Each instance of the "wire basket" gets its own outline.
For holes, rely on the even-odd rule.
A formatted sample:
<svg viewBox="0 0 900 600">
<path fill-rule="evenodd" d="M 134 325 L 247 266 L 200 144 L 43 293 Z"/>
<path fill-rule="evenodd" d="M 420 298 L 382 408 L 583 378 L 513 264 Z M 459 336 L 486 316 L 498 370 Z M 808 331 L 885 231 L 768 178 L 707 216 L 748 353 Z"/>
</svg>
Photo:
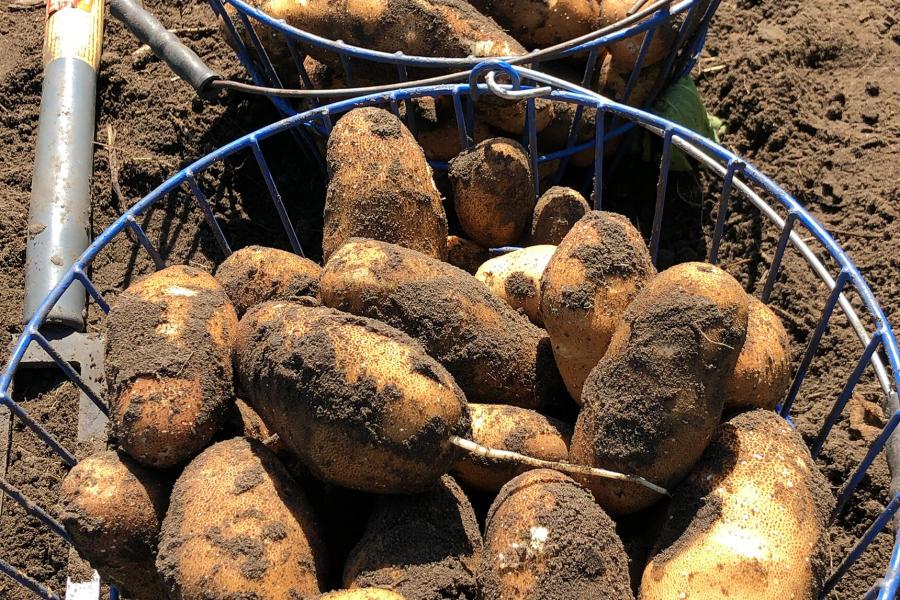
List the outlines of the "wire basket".
<svg viewBox="0 0 900 600">
<path fill-rule="evenodd" d="M 855 491 L 877 455 L 885 451 L 893 473 L 898 473 L 897 445 L 892 438 L 900 420 L 897 392 L 900 355 L 894 333 L 865 279 L 836 241 L 793 197 L 735 154 L 681 126 L 540 73 L 491 61 L 475 68 L 468 83 L 413 88 L 341 101 L 291 116 L 227 144 L 181 170 L 126 211 L 92 243 L 43 302 L 19 338 L 0 379 L 0 401 L 68 466 L 76 464 L 76 456 L 11 397 L 11 382 L 30 344 L 36 343 L 49 353 L 65 375 L 105 411 L 102 393 L 83 380 L 74 367 L 61 359 L 41 330 L 52 307 L 71 286 L 82 286 L 104 314 L 110 310 L 107 301 L 87 273 L 91 264 L 115 238 L 130 231 L 158 269 L 166 267 L 165 261 L 137 220 L 165 197 L 185 191 L 192 196 L 225 257 L 233 250 L 200 183 L 202 173 L 236 155 L 256 162 L 286 236 L 295 253 L 303 253 L 284 198 L 260 144 L 269 139 L 315 123 L 329 130 L 333 120 L 355 107 L 380 106 L 396 110 L 399 103 L 413 98 L 446 97 L 454 102 L 461 137 L 471 143 L 463 101 L 471 95 L 497 94 L 507 98 L 547 98 L 598 111 L 596 139 L 592 141 L 595 157 L 592 172 L 595 182 L 603 182 L 605 132 L 602 117 L 611 116 L 658 137 L 661 143 L 661 157 L 653 222 L 649 245 L 656 262 L 672 156 L 676 149 L 692 157 L 713 179 L 719 207 L 707 261 L 716 265 L 733 198 L 740 195 L 754 207 L 777 235 L 778 241 L 761 290 L 755 290 L 766 303 L 779 281 L 778 274 L 787 251 L 796 252 L 828 290 L 821 314 L 804 351 L 789 392 L 780 405 L 780 414 L 789 420 L 792 408 L 835 309 L 839 308 L 860 344 L 857 362 L 847 365 L 850 374 L 810 450 L 816 458 L 862 375 L 871 366 L 888 408 L 889 420 L 838 492 L 835 517 L 850 505 Z M 822 597 L 829 592 L 900 509 L 900 478 L 895 476 L 884 508 L 829 576 Z M 67 541 L 66 531 L 57 519 L 2 478 L 0 489 L 52 532 Z M 873 582 L 865 598 L 894 599 L 900 586 L 900 542 L 898 538 L 883 579 Z M 0 557 L 0 571 L 43 598 L 58 599 L 57 593 Z M 592 197 L 594 208 L 603 209 L 603 185 L 594 185 Z M 557 158 L 539 154 L 534 143 L 529 148 L 535 166 Z M 501 71 L 511 80 L 511 84 L 499 84 L 495 75 Z M 541 83 L 540 88 L 521 86 L 524 79 Z"/>
</svg>

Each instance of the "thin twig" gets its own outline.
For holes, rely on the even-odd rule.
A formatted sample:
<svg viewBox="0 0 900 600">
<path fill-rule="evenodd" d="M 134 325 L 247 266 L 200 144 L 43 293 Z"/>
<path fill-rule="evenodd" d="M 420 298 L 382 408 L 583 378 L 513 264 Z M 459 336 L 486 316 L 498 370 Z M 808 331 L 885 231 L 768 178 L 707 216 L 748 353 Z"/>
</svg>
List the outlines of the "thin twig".
<svg viewBox="0 0 900 600">
<path fill-rule="evenodd" d="M 707 336 L 703 330 L 698 327 L 697 330 L 703 338 L 712 344 L 733 350 L 735 349 L 734 347 L 729 345 L 724 342 L 716 341 Z"/>
<path fill-rule="evenodd" d="M 119 182 L 119 165 L 117 157 L 117 149 L 115 145 L 115 140 L 116 136 L 114 128 L 108 124 L 106 129 L 108 142 L 105 146 L 108 152 L 108 164 L 110 172 L 111 186 L 113 193 L 117 203 L 117 211 L 122 212 L 127 204 Z"/>
<path fill-rule="evenodd" d="M 843 235 L 853 237 L 858 237 L 868 239 L 882 239 L 883 236 L 880 234 L 846 230 L 839 229 L 831 227 L 829 231 L 836 234 Z"/>
<path fill-rule="evenodd" d="M 771 309 L 778 315 L 791 321 L 796 326 L 799 328 L 805 327 L 805 324 L 802 320 L 786 310 L 776 305 L 770 304 L 769 307 Z"/>
<path fill-rule="evenodd" d="M 450 442 L 462 449 L 489 459 L 518 463 L 539 468 L 546 468 L 569 473 L 631 482 L 648 488 L 662 495 L 670 496 L 669 492 L 664 488 L 652 483 L 641 477 L 593 467 L 568 463 L 542 460 L 514 452 L 485 447 L 470 440 L 451 435 Z"/>
</svg>

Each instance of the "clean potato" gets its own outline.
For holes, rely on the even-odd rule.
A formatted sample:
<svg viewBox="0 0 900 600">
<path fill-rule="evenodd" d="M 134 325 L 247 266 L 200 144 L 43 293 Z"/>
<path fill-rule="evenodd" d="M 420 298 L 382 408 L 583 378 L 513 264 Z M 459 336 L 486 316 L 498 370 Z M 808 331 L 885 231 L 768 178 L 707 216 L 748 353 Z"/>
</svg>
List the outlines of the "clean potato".
<svg viewBox="0 0 900 600">
<path fill-rule="evenodd" d="M 736 416 L 722 425 L 690 477 L 676 489 L 658 544 L 658 552 L 645 569 L 641 585 L 641 600 L 669 600 L 673 598 L 740 599 L 745 600 L 818 599 L 828 568 L 827 523 L 833 503 L 828 482 L 819 471 L 800 435 L 783 419 L 770 410 L 756 410 Z"/>
<path fill-rule="evenodd" d="M 624 216 L 609 212 L 591 211 L 576 224 L 565 237 L 545 269 L 541 282 L 541 313 L 544 325 L 552 341 L 553 352 L 562 377 L 571 396 L 580 403 L 585 379 L 606 351 L 613 333 L 627 307 L 642 288 L 656 274 L 648 249 L 641 235 Z"/>
<path fill-rule="evenodd" d="M 112 304 L 106 322 L 106 351 L 105 370 L 110 402 L 110 418 L 114 435 L 124 451 L 143 464 L 159 468 L 173 467 L 190 459 L 204 448 L 223 424 L 228 406 L 233 398 L 230 348 L 237 321 L 235 310 L 222 286 L 209 274 L 189 266 L 172 266 L 145 277 L 127 288 Z"/>
<path fill-rule="evenodd" d="M 452 265 L 474 275 L 482 264 L 490 259 L 490 254 L 487 249 L 469 240 L 455 235 L 450 235 L 447 242 L 448 248 L 448 257 L 447 262 Z"/>
<path fill-rule="evenodd" d="M 429 488 L 456 461 L 457 453 L 449 438 L 454 435 L 468 437 L 470 430 L 465 396 L 445 369 L 426 354 L 420 345 L 408 336 L 380 322 L 329 309 L 285 302 L 259 304 L 241 319 L 235 343 L 235 366 L 239 385 L 263 419 L 317 478 L 353 489 L 378 493 L 411 493 Z"/>
<path fill-rule="evenodd" d="M 320 283 L 320 294 L 325 305 L 380 320 L 419 340 L 428 354 L 438 360 L 451 374 L 470 401 L 491 404 L 510 404 L 537 410 L 547 408 L 565 396 L 546 333 L 492 294 L 482 283 L 467 273 L 448 264 L 399 246 L 371 240 L 356 239 L 344 245 L 326 264 Z"/>
<path fill-rule="evenodd" d="M 542 325 L 540 310 L 540 283 L 543 272 L 556 250 L 556 245 L 539 245 L 529 247 L 493 258 L 481 265 L 475 276 L 487 286 L 495 296 L 504 300 L 513 308 L 523 313 L 536 325 Z"/>
<path fill-rule="evenodd" d="M 275 455 L 255 440 L 239 437 L 214 444 L 191 461 L 176 481 L 161 532 L 157 564 L 169 600 L 230 600 L 236 598 L 265 598 L 273 600 L 289 600 L 321 593 L 324 559 L 316 521 L 305 496 Z"/>
<path fill-rule="evenodd" d="M 725 271 L 706 263 L 684 263 L 662 272 L 641 291 L 627 309 L 606 352 L 585 383 L 582 395 L 583 407 L 577 421 L 570 449 L 570 462 L 639 476 L 669 489 L 685 477 L 703 453 L 720 422 L 723 410 L 725 381 L 735 365 L 747 332 L 749 298 L 738 282 Z M 584 479 L 603 508 L 614 515 L 633 513 L 660 500 L 660 494 L 631 482 L 600 478 Z"/>
<path fill-rule="evenodd" d="M 470 0 L 471 4 L 482 13 L 493 18 L 517 40 L 529 48 L 541 48 L 565 42 L 589 33 L 601 27 L 601 0 Z"/>
<path fill-rule="evenodd" d="M 549 188 L 539 199 L 533 212 L 529 244 L 534 245 L 549 245 L 558 246 L 578 221 L 591 210 L 590 206 L 580 193 L 570 188 L 558 186 Z"/>
</svg>

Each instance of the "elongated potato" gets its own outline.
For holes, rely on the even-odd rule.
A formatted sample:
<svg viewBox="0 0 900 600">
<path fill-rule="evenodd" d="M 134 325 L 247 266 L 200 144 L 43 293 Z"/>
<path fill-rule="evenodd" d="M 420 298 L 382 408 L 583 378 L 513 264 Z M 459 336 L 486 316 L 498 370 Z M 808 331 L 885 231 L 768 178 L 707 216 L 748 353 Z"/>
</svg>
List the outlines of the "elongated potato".
<svg viewBox="0 0 900 600">
<path fill-rule="evenodd" d="M 493 18 L 517 40 L 529 48 L 542 48 L 571 40 L 600 28 L 601 18 L 601 0 L 523 0 L 519 1 L 497 0 L 471 0 L 471 4 L 482 13 Z"/>
<path fill-rule="evenodd" d="M 531 410 L 505 405 L 473 404 L 468 405 L 472 422 L 472 440 L 485 447 L 515 452 L 543 460 L 558 462 L 567 460 L 572 429 L 569 425 Z M 459 480 L 469 487 L 496 492 L 509 481 L 530 468 L 507 461 L 499 461 L 470 454 L 460 459 L 454 466 L 454 473 Z"/>
<path fill-rule="evenodd" d="M 404 597 L 392 591 L 378 588 L 360 588 L 351 590 L 340 590 L 321 595 L 317 600 L 405 600 Z"/>
<path fill-rule="evenodd" d="M 476 600 L 478 591 L 475 573 L 481 557 L 482 539 L 472 506 L 459 486 L 450 476 L 445 475 L 427 492 L 415 495 L 380 497 L 370 518 L 366 532 L 349 557 L 344 569 L 344 586 L 349 588 L 370 587 L 389 589 L 409 600 L 426 600 L 448 598 Z"/>
<path fill-rule="evenodd" d="M 136 600 L 158 600 L 162 593 L 155 563 L 159 534 L 168 501 L 168 489 L 159 474 L 143 468 L 128 457 L 112 451 L 105 451 L 90 456 L 73 467 L 62 482 L 60 493 L 61 521 L 79 554 L 91 564 L 105 581 L 116 585 L 122 593 Z"/>
<path fill-rule="evenodd" d="M 599 76 L 596 88 L 609 97 L 618 101 L 624 101 L 628 105 L 641 108 L 656 98 L 651 98 L 658 79 L 662 74 L 662 64 L 656 64 L 642 68 L 626 100 L 625 95 L 631 74 L 632 65 L 623 65 L 610 53 L 604 60 L 598 72 Z M 619 138 L 610 142 L 616 142 Z"/>
<path fill-rule="evenodd" d="M 410 493 L 429 488 L 455 461 L 458 455 L 449 440 L 451 435 L 467 436 L 471 430 L 465 397 L 448 372 L 425 353 L 419 344 L 406 335 L 382 323 L 321 307 L 309 307 L 294 303 L 265 303 L 248 312 L 240 322 L 235 347 L 235 365 L 240 385 L 266 423 L 319 479 L 354 489 L 380 493 Z"/>
<path fill-rule="evenodd" d="M 555 359 L 571 396 L 580 403 L 585 379 L 606 351 L 613 333 L 627 307 L 639 291 L 655 274 L 649 252 L 640 234 L 624 216 L 608 212 L 592 211 L 580 220 L 565 237 L 545 269 L 541 282 L 541 313 L 544 325 L 552 341 Z"/>
<path fill-rule="evenodd" d="M 215 277 L 226 291 L 238 315 L 242 315 L 252 306 L 270 300 L 279 300 L 299 296 L 310 296 L 314 297 L 318 295 L 318 280 L 322 268 L 310 260 L 286 251 L 258 246 L 251 246 L 232 253 L 216 270 Z"/>
<path fill-rule="evenodd" d="M 556 246 L 550 245 L 533 246 L 494 258 L 482 264 L 476 273 L 476 278 L 484 283 L 495 296 L 504 300 L 513 308 L 522 312 L 536 325 L 542 325 L 540 310 L 540 283 L 543 272 L 556 250 Z"/>
<path fill-rule="evenodd" d="M 507 483 L 499 493 L 489 512 L 486 526 L 484 555 L 478 574 L 482 600 L 521 600 L 541 598 L 589 598 L 599 600 L 627 600 L 633 598 L 628 573 L 628 561 L 621 541 L 616 535 L 614 523 L 594 501 L 589 492 L 567 476 L 552 470 L 539 469 L 524 473 Z"/>
<path fill-rule="evenodd" d="M 735 417 L 722 425 L 700 462 L 685 482 L 676 490 L 655 556 L 644 571 L 641 587 L 641 600 L 668 600 L 674 598 L 690 598 L 760 600 L 813 600 L 819 597 L 827 567 L 827 520 L 833 503 L 829 485 L 813 461 L 800 435 L 775 413 L 767 410 L 756 410 Z"/>
<path fill-rule="evenodd" d="M 790 340 L 779 317 L 769 308 L 756 298 L 751 298 L 746 341 L 739 356 L 734 370 L 725 385 L 725 411 L 752 408 L 764 408 L 772 410 L 785 396 L 791 381 Z"/>
<path fill-rule="evenodd" d="M 490 254 L 487 249 L 467 239 L 452 235 L 448 237 L 448 257 L 447 262 L 452 265 L 474 275 L 482 264 L 490 259 Z"/>
<path fill-rule="evenodd" d="M 449 174 L 453 189 L 455 209 L 462 228 L 470 239 L 485 247 L 496 247 L 512 244 L 519 240 L 525 232 L 532 212 L 534 201 L 531 164 L 527 151 L 518 142 L 504 138 L 493 138 L 480 143 L 451 161 Z"/>
<path fill-rule="evenodd" d="M 198 456 L 186 467 L 176 482 L 161 532 L 157 565 L 169 600 L 228 600 L 236 598 L 265 598 L 273 600 L 290 600 L 320 593 L 324 564 L 316 521 L 301 490 L 275 456 L 258 442 L 244 438 L 235 438 L 213 445 Z"/>
<path fill-rule="evenodd" d="M 718 426 L 723 410 L 725 381 L 736 362 L 746 337 L 749 301 L 740 284 L 724 271 L 706 263 L 684 263 L 660 273 L 638 294 L 625 313 L 607 351 L 585 383 L 582 396 L 583 407 L 577 421 L 570 449 L 570 462 L 641 476 L 668 489 L 685 477 L 702 454 Z M 633 483 L 601 478 L 585 480 L 603 508 L 612 514 L 627 514 L 649 506 L 662 498 L 658 493 Z"/>
<path fill-rule="evenodd" d="M 341 310 L 374 318 L 396 327 L 421 342 L 428 354 L 444 365 L 471 402 L 511 404 L 536 410 L 550 406 L 565 395 L 546 334 L 493 295 L 484 285 L 472 276 L 450 265 L 401 247 L 372 240 L 353 240 L 336 252 L 326 265 L 319 285 L 323 303 Z"/>
<path fill-rule="evenodd" d="M 591 210 L 590 206 L 581 194 L 570 188 L 557 186 L 549 189 L 540 197 L 534 209 L 529 240 L 530 245 L 559 245 L 567 234 L 581 218 Z"/>
<path fill-rule="evenodd" d="M 676 40 L 677 33 L 671 19 L 657 26 L 649 47 L 642 64 L 648 66 L 658 63 L 664 59 L 671 50 Z M 620 64 L 623 72 L 630 72 L 635 64 L 647 33 L 630 36 L 609 45 L 607 50 Z M 629 9 L 635 4 L 632 0 L 601 0 L 602 16 L 600 20 L 600 26 L 605 27 L 627 18 Z"/>
<path fill-rule="evenodd" d="M 122 449 L 141 463 L 153 467 L 168 468 L 185 462 L 205 447 L 224 422 L 227 406 L 233 399 L 230 347 L 237 320 L 235 311 L 222 287 L 211 275 L 192 267 L 173 266 L 147 276 L 125 290 L 113 303 L 106 322 L 106 356 L 105 367 L 110 403 L 110 416 L 114 432 Z"/>
<path fill-rule="evenodd" d="M 327 189 L 323 233 L 323 251 L 326 259 L 349 238 L 362 235 L 402 245 L 441 259 L 446 259 L 447 221 L 442 202 L 423 152 L 405 125 L 390 112 L 377 108 L 360 108 L 347 113 L 336 125 L 328 140 L 327 160 L 330 179 Z"/>
</svg>

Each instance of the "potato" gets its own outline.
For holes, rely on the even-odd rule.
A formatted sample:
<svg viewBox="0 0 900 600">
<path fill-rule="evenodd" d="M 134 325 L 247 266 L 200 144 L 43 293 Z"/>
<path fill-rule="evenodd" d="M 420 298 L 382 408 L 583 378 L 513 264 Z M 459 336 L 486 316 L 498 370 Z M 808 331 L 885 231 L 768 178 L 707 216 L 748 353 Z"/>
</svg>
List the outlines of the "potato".
<svg viewBox="0 0 900 600">
<path fill-rule="evenodd" d="M 569 477 L 552 470 L 540 469 L 526 472 L 507 483 L 502 489 L 490 509 L 486 524 L 484 556 L 477 574 L 483 600 L 510 600 L 540 598 L 589 598 L 599 600 L 624 600 L 633 598 L 628 573 L 628 561 L 622 543 L 616 534 L 614 523 L 594 501 L 589 493 Z"/>
<path fill-rule="evenodd" d="M 504 138 L 492 138 L 459 155 L 450 162 L 449 175 L 453 190 L 455 209 L 463 230 L 471 240 L 485 247 L 497 247 L 512 244 L 519 240 L 526 231 L 534 203 L 533 177 L 530 159 L 526 150 L 518 142 Z"/>
<path fill-rule="evenodd" d="M 508 303 L 511 307 L 523 313 L 536 325 L 543 325 L 540 313 L 540 283 L 543 272 L 556 250 L 556 245 L 540 245 L 529 247 L 494 258 L 484 263 L 476 273 L 476 278 L 484 283 L 494 295 Z"/>
<path fill-rule="evenodd" d="M 633 65 L 626 65 L 624 70 L 620 61 L 611 54 L 605 57 L 599 72 L 599 81 L 604 82 L 596 87 L 601 93 L 617 101 L 622 101 L 625 94 Z M 653 100 L 651 96 L 658 79 L 662 73 L 662 65 L 644 66 L 639 73 L 637 79 L 630 92 L 625 104 L 638 108 L 643 107 Z M 616 142 L 614 140 L 607 144 L 607 151 L 611 151 L 609 144 Z"/>
<path fill-rule="evenodd" d="M 216 270 L 215 277 L 225 290 L 239 316 L 244 314 L 251 306 L 270 300 L 287 299 L 298 296 L 310 296 L 314 297 L 318 295 L 318 279 L 322 270 L 318 264 L 290 252 L 258 246 L 251 246 L 232 253 Z"/>
<path fill-rule="evenodd" d="M 155 566 L 155 560 L 160 528 L 168 501 L 168 490 L 159 474 L 143 468 L 128 457 L 112 451 L 104 451 L 90 456 L 73 467 L 64 479 L 60 488 L 61 521 L 79 554 L 91 564 L 106 582 L 116 585 L 123 594 L 135 600 L 157 600 L 162 594 Z"/>
<path fill-rule="evenodd" d="M 409 131 L 396 116 L 381 108 L 359 108 L 348 113 L 339 120 L 328 139 L 327 160 L 330 180 L 327 188 L 323 230 L 323 251 L 326 259 L 349 238 L 362 235 L 402 245 L 441 259 L 446 259 L 447 222 L 441 196 L 436 187 L 424 154 Z"/>
<path fill-rule="evenodd" d="M 733 372 L 725 383 L 725 410 L 730 411 L 751 408 L 764 408 L 772 410 L 785 397 L 792 378 L 790 348 L 790 340 L 779 317 L 767 306 L 757 299 L 751 297 L 746 341 L 742 349 Z"/>
<path fill-rule="evenodd" d="M 577 223 L 565 237 L 545 269 L 541 282 L 541 313 L 545 327 L 552 341 L 555 359 L 570 395 L 580 403 L 584 381 L 605 352 L 613 333 L 628 305 L 639 291 L 655 274 L 649 252 L 640 234 L 624 216 L 609 212 L 591 211 Z"/>
<path fill-rule="evenodd" d="M 173 266 L 147 276 L 125 290 L 113 303 L 106 321 L 106 358 L 105 365 L 112 429 L 122 449 L 139 462 L 157 468 L 173 467 L 187 461 L 205 447 L 224 422 L 227 406 L 233 399 L 230 347 L 237 320 L 235 311 L 222 287 L 211 275 L 189 266 Z"/>
<path fill-rule="evenodd" d="M 518 137 L 524 133 L 527 120 L 527 100 L 512 100 L 504 99 L 489 92 L 477 96 L 475 106 L 477 116 L 491 126 L 511 135 Z M 535 130 L 541 134 L 550 124 L 554 118 L 557 103 L 545 98 L 538 98 L 534 100 L 535 109 L 534 122 Z M 503 82 L 502 75 L 497 81 Z"/>
<path fill-rule="evenodd" d="M 420 341 L 427 352 L 447 369 L 471 402 L 509 404 L 538 410 L 552 405 L 565 394 L 553 357 L 548 335 L 496 297 L 474 277 L 450 265 L 401 247 L 372 240 L 353 240 L 335 253 L 326 265 L 320 283 L 322 300 L 325 305 L 377 319 L 401 330 Z"/>
<path fill-rule="evenodd" d="M 225 427 L 222 432 L 228 437 L 242 436 L 260 442 L 279 457 L 282 462 L 290 462 L 294 459 L 279 437 L 269 428 L 258 414 L 249 404 L 240 399 L 235 399 L 233 407 L 228 413 Z"/>
<path fill-rule="evenodd" d="M 719 424 L 724 404 L 724 383 L 736 362 L 746 337 L 749 299 L 739 283 L 723 270 L 704 263 L 685 263 L 666 270 L 651 281 L 630 304 L 614 334 L 607 352 L 585 382 L 582 395 L 583 407 L 577 421 L 570 449 L 570 462 L 641 476 L 668 489 L 684 478 L 703 453 Z M 632 482 L 595 478 L 585 481 L 605 510 L 615 515 L 631 513 L 651 505 L 662 496 Z"/>
<path fill-rule="evenodd" d="M 677 30 L 671 19 L 657 26 L 651 42 L 643 62 L 643 66 L 649 66 L 660 62 L 668 56 L 677 38 Z M 608 46 L 607 50 L 621 66 L 621 73 L 630 72 L 635 64 L 645 38 L 650 32 L 643 34 L 633 35 L 613 43 Z M 634 0 L 601 0 L 602 16 L 600 20 L 600 26 L 605 27 L 616 23 L 626 18 L 628 10 L 634 5 Z"/>
<path fill-rule="evenodd" d="M 169 600 L 227 600 L 235 598 L 264 598 L 274 600 L 290 600 L 321 593 L 321 575 L 324 565 L 317 525 L 305 496 L 275 456 L 260 443 L 240 437 L 218 443 L 205 450 L 186 467 L 176 482 L 161 531 L 157 566 Z"/>
<path fill-rule="evenodd" d="M 469 273 L 474 275 L 482 264 L 491 258 L 488 250 L 469 240 L 456 236 L 450 235 L 447 242 L 448 248 L 448 257 L 447 262 L 452 265 Z"/>
<path fill-rule="evenodd" d="M 767 410 L 756 410 L 736 416 L 722 425 L 703 457 L 690 476 L 676 491 L 658 545 L 658 552 L 644 571 L 641 587 L 641 600 L 668 600 L 674 598 L 739 598 L 743 600 L 818 599 L 827 570 L 827 522 L 833 501 L 829 492 L 830 486 L 813 461 L 800 435 L 775 413 Z"/>
<path fill-rule="evenodd" d="M 473 404 L 468 405 L 472 422 L 472 440 L 482 446 L 513 452 L 548 461 L 559 462 L 567 460 L 572 429 L 569 425 L 531 410 L 505 405 Z M 502 462 L 473 454 L 462 457 L 454 466 L 454 473 L 461 482 L 469 487 L 487 491 L 498 492 L 508 481 L 530 468 L 509 462 Z"/>
<path fill-rule="evenodd" d="M 464 395 L 448 373 L 411 338 L 385 324 L 322 307 L 309 307 L 294 303 L 265 303 L 250 310 L 240 322 L 235 345 L 235 366 L 239 384 L 266 423 L 317 478 L 349 488 L 376 493 L 411 493 L 429 488 L 456 461 L 457 453 L 449 438 L 453 435 L 467 437 L 471 428 Z"/>
<path fill-rule="evenodd" d="M 529 48 L 542 48 L 568 41 L 586 34 L 600 28 L 601 16 L 601 0 L 529 0 L 519 1 L 497 0 L 471 0 L 471 4 L 482 13 L 493 18 L 517 40 Z"/>
<path fill-rule="evenodd" d="M 317 600 L 405 600 L 403 596 L 391 591 L 378 588 L 360 588 L 352 590 L 340 590 L 321 595 Z"/>
<path fill-rule="evenodd" d="M 392 590 L 408 600 L 430 600 L 440 598 L 477 599 L 477 585 L 475 574 L 482 553 L 482 540 L 475 514 L 466 496 L 452 477 L 445 475 L 428 492 L 415 495 L 382 497 L 378 501 L 369 521 L 365 534 L 351 553 L 344 570 L 344 587 L 376 587 Z"/>
<path fill-rule="evenodd" d="M 460 145 L 460 136 L 453 104 L 448 97 L 439 98 L 427 97 L 415 98 L 410 102 L 415 117 L 416 139 L 423 150 L 427 159 L 433 161 L 448 162 L 465 149 Z M 493 129 L 481 120 L 475 120 L 472 131 L 467 131 L 468 135 L 477 143 L 490 138 L 494 136 Z"/>
<path fill-rule="evenodd" d="M 549 189 L 540 197 L 534 209 L 529 240 L 530 245 L 559 245 L 565 236 L 580 219 L 592 209 L 581 194 L 570 188 L 557 186 Z"/>
</svg>

